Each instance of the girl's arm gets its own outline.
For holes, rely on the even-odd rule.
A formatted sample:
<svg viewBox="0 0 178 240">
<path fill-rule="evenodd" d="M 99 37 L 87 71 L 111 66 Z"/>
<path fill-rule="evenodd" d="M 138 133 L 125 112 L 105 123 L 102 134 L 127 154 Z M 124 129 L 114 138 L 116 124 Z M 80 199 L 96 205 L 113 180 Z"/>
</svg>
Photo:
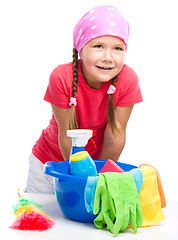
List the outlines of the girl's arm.
<svg viewBox="0 0 178 240">
<path fill-rule="evenodd" d="M 116 107 L 115 113 L 116 115 L 116 117 L 119 122 L 121 129 L 121 133 L 120 131 L 118 139 L 115 139 L 111 130 L 109 124 L 107 124 L 104 135 L 104 140 L 103 147 L 101 155 L 101 160 L 104 160 L 111 159 L 115 161 L 117 161 L 125 145 L 126 137 L 126 129 L 127 123 L 131 114 L 133 108 L 133 104 L 132 106 L 124 107 Z"/>
<path fill-rule="evenodd" d="M 52 104 L 51 104 L 54 115 L 58 125 L 58 138 L 59 146 L 63 156 L 64 160 L 69 160 L 70 153 L 72 145 L 72 141 L 71 138 L 67 137 L 67 131 L 69 128 L 69 120 L 70 108 L 66 109 L 60 108 Z"/>
</svg>

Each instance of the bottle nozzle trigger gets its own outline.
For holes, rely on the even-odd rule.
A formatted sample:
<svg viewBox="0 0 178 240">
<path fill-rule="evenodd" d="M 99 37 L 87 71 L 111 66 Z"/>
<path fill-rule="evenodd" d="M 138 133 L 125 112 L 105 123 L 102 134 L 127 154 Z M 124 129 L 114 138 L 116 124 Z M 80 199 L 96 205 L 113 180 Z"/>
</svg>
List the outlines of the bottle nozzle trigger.
<svg viewBox="0 0 178 240">
<path fill-rule="evenodd" d="M 93 139 L 92 140 L 92 136 L 89 140 L 89 142 L 92 146 L 93 148 L 97 148 L 95 143 Z"/>
<path fill-rule="evenodd" d="M 97 148 L 95 143 L 92 137 L 95 136 L 96 136 L 97 132 L 96 134 L 96 130 L 93 130 L 92 135 L 92 136 L 89 140 L 89 141 L 93 148 Z"/>
</svg>

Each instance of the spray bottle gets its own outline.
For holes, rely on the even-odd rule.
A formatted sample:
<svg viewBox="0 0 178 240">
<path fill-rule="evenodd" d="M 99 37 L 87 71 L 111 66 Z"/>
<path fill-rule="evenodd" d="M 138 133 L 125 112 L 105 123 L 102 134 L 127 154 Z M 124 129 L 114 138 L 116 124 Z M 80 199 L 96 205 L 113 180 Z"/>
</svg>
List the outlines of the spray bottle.
<svg viewBox="0 0 178 240">
<path fill-rule="evenodd" d="M 92 138 L 94 136 L 96 136 L 96 132 L 95 130 L 85 129 L 76 129 L 72 130 L 67 130 L 67 136 L 72 138 L 72 146 L 71 155 L 78 152 L 86 150 L 84 149 L 88 142 L 89 141 L 95 149 L 96 147 L 95 143 Z"/>
<path fill-rule="evenodd" d="M 93 145 L 92 146 L 96 148 L 95 142 L 93 141 L 92 137 L 95 136 L 96 136 L 96 131 L 87 129 L 77 129 L 73 130 L 68 130 L 67 132 L 67 136 L 72 138 L 72 147 L 71 154 L 69 162 L 70 166 L 70 171 L 72 175 L 79 176 L 96 176 L 97 174 L 97 172 L 96 167 L 94 162 L 88 153 L 85 149 L 84 149 L 89 140 L 89 142 Z"/>
</svg>

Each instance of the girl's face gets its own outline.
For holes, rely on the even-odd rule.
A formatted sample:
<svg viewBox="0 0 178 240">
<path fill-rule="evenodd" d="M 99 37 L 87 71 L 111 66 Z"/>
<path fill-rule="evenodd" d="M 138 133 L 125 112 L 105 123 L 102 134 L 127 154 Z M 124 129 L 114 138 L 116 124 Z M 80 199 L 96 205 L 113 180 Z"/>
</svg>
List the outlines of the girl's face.
<svg viewBox="0 0 178 240">
<path fill-rule="evenodd" d="M 125 54 L 125 46 L 124 42 L 120 39 L 116 37 L 112 36 L 101 36 L 103 37 L 98 37 L 92 40 L 85 45 L 82 50 L 80 54 L 82 62 L 82 72 L 84 76 L 85 80 L 90 87 L 94 89 L 99 89 L 105 81 L 106 82 L 107 82 L 117 75 L 121 70 L 124 64 Z"/>
</svg>

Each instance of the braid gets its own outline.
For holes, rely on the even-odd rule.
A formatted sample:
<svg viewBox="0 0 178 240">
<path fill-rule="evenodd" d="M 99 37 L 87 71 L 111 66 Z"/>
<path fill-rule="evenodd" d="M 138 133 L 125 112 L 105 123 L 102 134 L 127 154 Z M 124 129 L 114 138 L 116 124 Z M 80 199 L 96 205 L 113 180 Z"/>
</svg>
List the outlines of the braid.
<svg viewBox="0 0 178 240">
<path fill-rule="evenodd" d="M 115 109 L 113 99 L 113 95 L 111 94 L 109 94 L 108 105 L 107 110 L 107 114 L 108 122 L 115 137 L 117 137 L 119 132 L 121 132 L 121 131 L 118 120 L 116 118 L 115 113 Z M 116 75 L 112 80 L 112 85 L 115 86 L 117 79 L 118 75 Z"/>
<path fill-rule="evenodd" d="M 117 81 L 118 75 L 116 75 L 112 80 L 112 85 L 115 86 Z"/>
<path fill-rule="evenodd" d="M 74 47 L 73 49 L 73 84 L 72 97 L 76 97 L 77 88 L 78 82 L 78 52 Z"/>
<path fill-rule="evenodd" d="M 74 47 L 73 50 L 73 79 L 72 88 L 73 86 L 72 93 L 72 97 L 74 98 L 76 97 L 78 82 L 78 52 Z M 72 104 L 71 108 L 69 124 L 69 129 L 77 129 L 79 128 L 76 117 L 75 110 L 75 106 L 73 105 Z"/>
</svg>

